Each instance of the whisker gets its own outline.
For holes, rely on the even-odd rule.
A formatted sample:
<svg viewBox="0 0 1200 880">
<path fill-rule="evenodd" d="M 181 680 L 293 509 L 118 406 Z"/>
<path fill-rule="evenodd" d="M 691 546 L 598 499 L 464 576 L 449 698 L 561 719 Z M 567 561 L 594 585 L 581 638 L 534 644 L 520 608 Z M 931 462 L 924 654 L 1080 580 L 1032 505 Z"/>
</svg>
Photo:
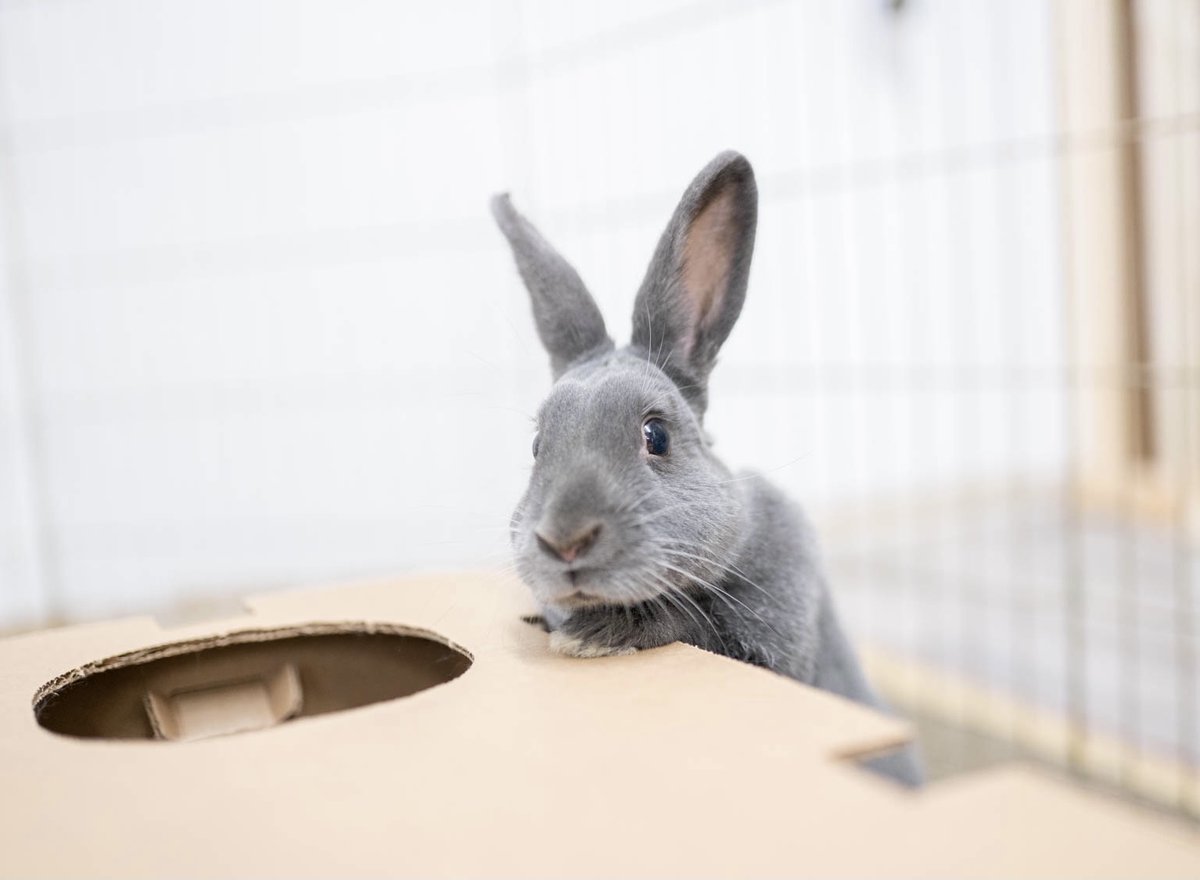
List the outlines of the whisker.
<svg viewBox="0 0 1200 880">
<path fill-rule="evenodd" d="M 742 570 L 735 565 L 724 563 L 714 558 L 693 554 L 681 550 L 673 549 L 673 545 L 667 545 L 659 543 L 657 547 L 671 555 L 684 557 L 713 565 L 727 573 L 735 575 L 748 585 L 758 590 L 765 596 L 774 602 L 775 596 L 749 578 Z M 694 549 L 703 549 L 693 545 L 678 545 L 682 546 L 690 546 Z"/>
<path fill-rule="evenodd" d="M 728 485 L 736 483 L 751 481 L 763 475 L 775 473 L 793 465 L 809 457 L 810 453 L 804 453 L 785 463 L 766 470 L 757 470 L 739 477 L 735 477 L 728 480 L 718 482 L 717 485 Z"/>
<path fill-rule="evenodd" d="M 659 594 L 686 615 L 703 630 L 705 623 L 721 643 L 723 648 L 728 648 L 718 626 L 693 598 L 684 591 L 657 575 L 651 575 L 654 581 L 664 590 Z M 699 618 L 686 606 L 681 603 L 681 599 L 686 601 L 699 614 Z"/>
<path fill-rule="evenodd" d="M 739 605 L 778 633 L 777 629 L 765 618 L 761 614 L 741 600 L 714 584 L 696 576 L 692 573 L 667 563 L 662 563 L 662 567 L 680 574 L 691 579 L 693 583 L 718 595 L 723 596 Z"/>
<path fill-rule="evenodd" d="M 719 627 L 709 614 L 707 614 L 695 599 L 685 591 L 666 582 L 667 593 L 687 601 L 689 605 L 693 607 L 720 642 L 723 649 L 728 652 L 728 646 Z"/>
</svg>

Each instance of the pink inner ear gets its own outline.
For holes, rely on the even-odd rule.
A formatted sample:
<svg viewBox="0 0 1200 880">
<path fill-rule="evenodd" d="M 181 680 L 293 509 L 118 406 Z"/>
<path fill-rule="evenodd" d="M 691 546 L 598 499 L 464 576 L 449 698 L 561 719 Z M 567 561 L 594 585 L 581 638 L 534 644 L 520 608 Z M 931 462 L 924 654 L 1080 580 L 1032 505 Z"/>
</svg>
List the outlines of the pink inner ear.
<svg viewBox="0 0 1200 880">
<path fill-rule="evenodd" d="M 727 290 L 733 255 L 736 247 L 738 230 L 735 221 L 734 187 L 727 187 L 709 201 L 693 220 L 685 235 L 682 257 L 682 284 L 686 300 L 694 314 L 693 325 L 694 335 L 706 331 L 715 320 Z"/>
</svg>

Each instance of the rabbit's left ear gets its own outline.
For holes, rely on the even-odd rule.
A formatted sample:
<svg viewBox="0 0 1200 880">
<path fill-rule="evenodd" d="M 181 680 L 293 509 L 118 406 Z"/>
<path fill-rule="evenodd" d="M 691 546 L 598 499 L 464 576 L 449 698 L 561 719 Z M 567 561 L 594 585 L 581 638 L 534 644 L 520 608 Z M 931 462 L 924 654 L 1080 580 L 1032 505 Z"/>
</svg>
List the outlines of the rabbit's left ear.
<svg viewBox="0 0 1200 880">
<path fill-rule="evenodd" d="M 753 170 L 744 156 L 730 150 L 713 159 L 690 184 L 661 238 L 634 306 L 632 343 L 677 382 L 685 396 L 701 416 L 705 408 L 707 380 L 719 350 L 735 324 L 744 302 L 754 244 L 757 213 L 757 190 Z"/>
<path fill-rule="evenodd" d="M 574 362 L 587 355 L 613 348 L 613 344 L 606 331 L 604 321 L 597 305 L 575 269 L 549 244 L 532 224 L 514 208 L 507 194 L 495 196 L 491 203 L 492 213 L 510 245 L 520 274 L 528 290 L 540 339 L 550 355 L 553 375 L 556 380 Z"/>
</svg>

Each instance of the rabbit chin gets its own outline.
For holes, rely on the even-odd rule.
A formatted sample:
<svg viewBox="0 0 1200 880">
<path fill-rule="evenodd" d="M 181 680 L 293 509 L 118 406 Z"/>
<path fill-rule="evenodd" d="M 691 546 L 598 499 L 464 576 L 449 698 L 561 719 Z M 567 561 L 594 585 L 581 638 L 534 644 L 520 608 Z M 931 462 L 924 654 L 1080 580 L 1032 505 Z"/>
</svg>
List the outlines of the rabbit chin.
<svg viewBox="0 0 1200 880">
<path fill-rule="evenodd" d="M 599 568 L 591 569 L 586 568 L 548 573 L 542 573 L 531 581 L 535 594 L 542 604 L 555 609 L 564 615 L 579 610 L 591 608 L 633 606 L 658 599 L 662 591 L 656 588 L 643 586 L 637 578 Z"/>
</svg>

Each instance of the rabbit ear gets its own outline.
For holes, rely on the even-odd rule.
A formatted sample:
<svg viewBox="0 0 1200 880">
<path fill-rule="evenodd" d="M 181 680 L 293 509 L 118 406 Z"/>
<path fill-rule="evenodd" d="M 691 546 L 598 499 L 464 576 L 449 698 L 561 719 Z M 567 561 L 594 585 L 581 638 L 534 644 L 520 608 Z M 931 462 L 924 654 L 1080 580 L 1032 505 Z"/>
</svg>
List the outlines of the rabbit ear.
<svg viewBox="0 0 1200 880">
<path fill-rule="evenodd" d="M 740 314 L 744 300 L 754 243 L 757 213 L 757 190 L 752 168 L 743 155 L 730 151 L 720 154 L 703 169 L 688 188 L 660 240 L 636 300 L 633 321 L 633 345 L 647 352 L 650 358 L 678 383 L 695 410 L 702 416 L 706 403 L 706 383 L 718 352 Z"/>
<path fill-rule="evenodd" d="M 576 271 L 513 206 L 507 193 L 492 198 L 491 210 L 501 230 L 509 241 L 520 274 L 529 292 L 539 336 L 550 356 L 554 378 L 560 376 L 570 364 L 585 354 L 612 348 L 614 344 L 607 334 L 601 312 Z"/>
</svg>

